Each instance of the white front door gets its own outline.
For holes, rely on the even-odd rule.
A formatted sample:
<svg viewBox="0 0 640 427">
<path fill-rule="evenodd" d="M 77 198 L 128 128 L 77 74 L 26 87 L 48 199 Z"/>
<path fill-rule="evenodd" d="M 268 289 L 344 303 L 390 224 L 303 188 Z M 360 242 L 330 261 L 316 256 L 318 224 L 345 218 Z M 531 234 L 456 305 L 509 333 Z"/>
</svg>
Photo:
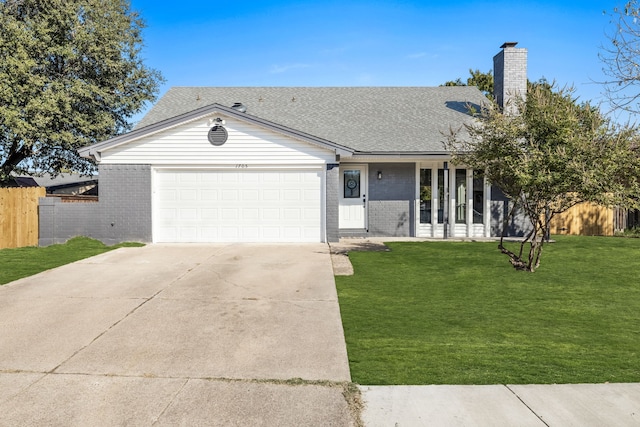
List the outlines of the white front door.
<svg viewBox="0 0 640 427">
<path fill-rule="evenodd" d="M 340 190 L 339 215 L 339 228 L 344 229 L 366 229 L 367 225 L 367 167 L 364 165 L 340 165 Z"/>
</svg>

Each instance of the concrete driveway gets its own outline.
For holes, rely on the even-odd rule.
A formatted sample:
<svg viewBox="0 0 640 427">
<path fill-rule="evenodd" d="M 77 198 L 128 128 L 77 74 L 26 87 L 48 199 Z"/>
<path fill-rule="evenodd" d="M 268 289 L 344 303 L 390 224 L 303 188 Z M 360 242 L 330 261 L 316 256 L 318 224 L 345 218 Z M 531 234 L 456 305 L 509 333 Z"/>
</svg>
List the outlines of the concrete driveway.
<svg viewBox="0 0 640 427">
<path fill-rule="evenodd" d="M 253 425 L 353 425 L 354 418 L 347 356 L 328 247 L 322 244 L 292 245 L 149 245 L 145 247 L 120 249 L 8 284 L 0 288 L 0 425 Z"/>
</svg>

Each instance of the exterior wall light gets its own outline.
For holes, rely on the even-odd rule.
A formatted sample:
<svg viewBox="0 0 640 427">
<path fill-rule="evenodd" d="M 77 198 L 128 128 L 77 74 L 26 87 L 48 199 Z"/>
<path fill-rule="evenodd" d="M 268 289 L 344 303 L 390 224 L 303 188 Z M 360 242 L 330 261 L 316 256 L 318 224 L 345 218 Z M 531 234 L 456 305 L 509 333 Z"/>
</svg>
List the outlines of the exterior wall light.
<svg viewBox="0 0 640 427">
<path fill-rule="evenodd" d="M 377 179 L 380 180 L 382 179 L 382 171 L 378 171 L 377 174 Z"/>
</svg>

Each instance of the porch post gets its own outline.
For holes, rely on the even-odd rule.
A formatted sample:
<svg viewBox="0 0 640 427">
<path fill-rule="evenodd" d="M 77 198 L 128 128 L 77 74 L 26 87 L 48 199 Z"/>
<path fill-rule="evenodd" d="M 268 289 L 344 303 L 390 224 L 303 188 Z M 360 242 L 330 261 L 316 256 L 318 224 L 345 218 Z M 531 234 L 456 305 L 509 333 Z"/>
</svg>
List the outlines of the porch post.
<svg viewBox="0 0 640 427">
<path fill-rule="evenodd" d="M 448 238 L 449 208 L 449 181 L 448 177 L 449 173 L 448 166 L 448 162 L 444 162 L 444 196 L 443 217 L 443 238 L 446 239 Z"/>
<path fill-rule="evenodd" d="M 466 219 L 465 217 L 466 223 L 467 237 L 474 237 L 474 225 L 473 221 L 474 215 L 473 191 L 474 193 L 473 173 L 473 169 L 466 168 L 466 185 L 467 189 L 466 194 Z"/>
<path fill-rule="evenodd" d="M 484 181 L 484 213 L 483 217 L 484 231 L 484 237 L 491 237 L 491 186 L 488 181 L 485 174 Z"/>
</svg>

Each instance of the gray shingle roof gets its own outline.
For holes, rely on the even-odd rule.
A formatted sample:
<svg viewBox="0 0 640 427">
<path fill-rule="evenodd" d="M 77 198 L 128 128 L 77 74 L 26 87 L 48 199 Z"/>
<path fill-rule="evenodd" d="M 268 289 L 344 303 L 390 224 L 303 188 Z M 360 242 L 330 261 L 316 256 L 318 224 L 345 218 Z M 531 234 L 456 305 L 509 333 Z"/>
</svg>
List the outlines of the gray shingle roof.
<svg viewBox="0 0 640 427">
<path fill-rule="evenodd" d="M 450 126 L 456 128 L 473 120 L 467 112 L 466 105 L 470 103 L 477 107 L 487 100 L 476 87 L 174 87 L 169 90 L 137 125 L 137 129 L 216 103 L 227 106 L 241 101 L 247 108 L 246 113 L 365 153 L 400 152 L 414 152 L 423 153 L 444 152 L 442 132 L 446 132 Z"/>
</svg>

